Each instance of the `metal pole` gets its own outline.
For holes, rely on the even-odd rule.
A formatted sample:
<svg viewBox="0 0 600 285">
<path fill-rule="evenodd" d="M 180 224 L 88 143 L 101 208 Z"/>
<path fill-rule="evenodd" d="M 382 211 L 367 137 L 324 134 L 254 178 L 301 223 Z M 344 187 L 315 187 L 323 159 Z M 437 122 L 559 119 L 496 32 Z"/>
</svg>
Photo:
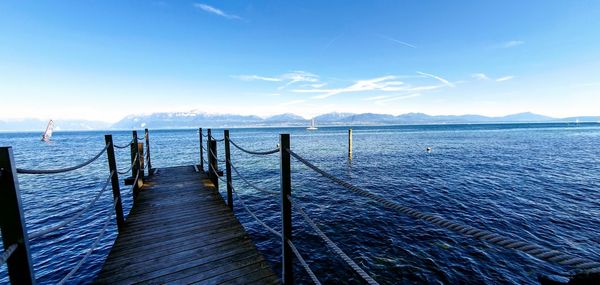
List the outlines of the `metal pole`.
<svg viewBox="0 0 600 285">
<path fill-rule="evenodd" d="M 348 159 L 351 160 L 352 160 L 352 129 L 349 129 L 348 132 Z"/>
<path fill-rule="evenodd" d="M 123 228 L 125 220 L 124 219 L 122 204 L 120 192 L 120 187 L 117 167 L 116 162 L 114 149 L 112 135 L 105 135 L 105 140 L 107 147 L 107 155 L 110 173 L 112 173 L 111 181 L 112 185 L 113 198 L 115 203 L 116 220 L 119 232 L 121 232 Z"/>
<path fill-rule="evenodd" d="M 201 172 L 204 172 L 204 165 L 203 150 L 202 146 L 203 142 L 203 133 L 202 128 L 199 128 L 199 142 L 200 150 L 199 148 L 200 154 L 200 168 Z"/>
<path fill-rule="evenodd" d="M 149 136 L 149 132 L 147 128 L 145 130 L 146 154 L 148 167 L 148 175 L 152 175 L 153 173 L 153 171 L 151 161 L 150 151 Z"/>
<path fill-rule="evenodd" d="M 212 181 L 218 191 L 219 187 L 218 172 L 217 151 L 217 142 L 213 140 L 210 140 L 210 153 L 209 157 L 211 157 L 210 164 L 211 167 L 210 176 L 212 179 Z"/>
<path fill-rule="evenodd" d="M 4 250 L 7 250 L 12 244 L 17 244 L 17 248 L 7 260 L 8 272 L 11 284 L 36 284 L 32 263 L 32 259 L 30 254 L 29 241 L 21 200 L 15 163 L 12 148 L 10 147 L 0 147 L 0 227 L 2 235 Z"/>
<path fill-rule="evenodd" d="M 135 163 L 136 157 L 138 157 L 138 142 L 137 131 L 133 130 L 132 133 L 133 140 L 131 146 L 131 163 L 133 164 L 132 169 L 132 176 L 131 178 L 133 182 L 133 187 L 132 189 L 134 202 L 138 195 L 139 189 L 139 183 L 136 183 L 135 178 L 136 176 L 139 172 L 139 158 L 137 163 L 136 161 Z"/>
<path fill-rule="evenodd" d="M 224 130 L 225 151 L 226 165 L 226 170 L 227 192 L 227 204 L 231 210 L 232 208 L 233 210 L 232 184 L 231 170 L 230 153 L 230 152 L 229 130 Z"/>
<path fill-rule="evenodd" d="M 288 198 L 291 194 L 291 163 L 289 150 L 290 148 L 290 134 L 280 134 L 280 152 L 281 156 L 280 161 L 280 174 L 281 196 L 282 201 L 281 205 L 282 225 L 282 276 L 283 284 L 293 284 L 293 268 L 292 263 L 293 253 L 287 241 L 292 239 L 292 207 L 291 202 Z"/>
</svg>

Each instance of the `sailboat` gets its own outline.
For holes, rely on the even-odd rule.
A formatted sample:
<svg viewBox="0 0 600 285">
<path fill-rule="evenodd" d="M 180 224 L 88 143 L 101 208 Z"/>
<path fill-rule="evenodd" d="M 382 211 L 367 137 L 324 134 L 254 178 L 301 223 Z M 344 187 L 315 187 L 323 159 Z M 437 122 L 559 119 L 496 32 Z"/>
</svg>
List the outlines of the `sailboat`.
<svg viewBox="0 0 600 285">
<path fill-rule="evenodd" d="M 41 140 L 47 142 L 51 139 L 54 127 L 54 123 L 53 120 L 49 120 L 49 121 L 45 130 L 42 136 Z"/>
<path fill-rule="evenodd" d="M 315 120 L 313 119 L 311 119 L 311 123 L 310 126 L 305 129 L 310 130 L 315 130 L 319 129 L 315 126 Z"/>
</svg>

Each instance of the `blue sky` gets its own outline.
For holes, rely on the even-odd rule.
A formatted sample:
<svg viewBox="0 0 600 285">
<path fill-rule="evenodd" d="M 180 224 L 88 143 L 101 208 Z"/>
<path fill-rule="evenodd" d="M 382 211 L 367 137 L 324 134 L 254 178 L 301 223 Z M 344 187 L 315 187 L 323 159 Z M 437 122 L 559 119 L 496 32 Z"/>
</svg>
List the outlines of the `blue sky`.
<svg viewBox="0 0 600 285">
<path fill-rule="evenodd" d="M 114 121 L 133 113 L 198 110 L 202 112 L 268 115 L 293 112 L 308 118 L 326 112 L 368 112 L 398 114 L 404 113 L 501 115 L 529 111 L 554 116 L 600 115 L 600 1 L 426 1 L 235 1 L 0 1 L 0 120 L 29 117 L 64 119 L 79 118 Z"/>
</svg>

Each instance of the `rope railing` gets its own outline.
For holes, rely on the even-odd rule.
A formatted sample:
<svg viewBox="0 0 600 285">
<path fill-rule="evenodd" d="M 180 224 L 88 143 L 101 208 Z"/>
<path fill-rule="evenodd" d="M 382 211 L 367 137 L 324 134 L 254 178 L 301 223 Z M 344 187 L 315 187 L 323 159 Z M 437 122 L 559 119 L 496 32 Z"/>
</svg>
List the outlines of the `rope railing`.
<svg viewBox="0 0 600 285">
<path fill-rule="evenodd" d="M 301 255 L 291 240 L 287 240 L 287 242 L 291 249 L 294 254 L 300 262 L 302 266 L 310 277 L 314 284 L 320 285 L 321 283 L 316 276 L 307 263 Z"/>
<path fill-rule="evenodd" d="M 0 267 L 4 265 L 18 247 L 18 244 L 17 243 L 10 245 L 0 256 Z"/>
<path fill-rule="evenodd" d="M 260 192 L 262 192 L 274 195 L 279 195 L 280 193 L 281 192 L 275 191 L 267 190 L 259 187 L 252 183 L 245 177 L 240 173 L 231 161 L 229 161 L 231 167 L 237 175 L 238 177 L 242 179 L 243 182 L 254 189 Z"/>
<path fill-rule="evenodd" d="M 135 139 L 132 139 L 130 142 L 124 145 L 119 145 L 113 144 L 114 147 L 120 149 L 122 149 L 126 148 L 131 147 L 131 144 L 133 144 Z"/>
<path fill-rule="evenodd" d="M 245 210 L 261 225 L 270 232 L 277 236 L 281 238 L 282 237 L 281 233 L 275 230 L 269 226 L 263 221 L 260 219 L 249 209 L 231 183 L 229 185 L 231 186 L 232 190 L 236 195 L 235 196 Z"/>
<path fill-rule="evenodd" d="M 304 211 L 296 202 L 292 200 L 291 196 L 287 196 L 287 199 L 291 202 L 292 206 L 305 220 L 321 239 L 323 239 L 329 248 L 335 253 L 343 260 L 358 274 L 369 284 L 379 284 L 357 264 L 345 253 L 328 237 Z"/>
<path fill-rule="evenodd" d="M 17 173 L 24 174 L 55 174 L 67 172 L 79 169 L 86 166 L 90 164 L 96 160 L 108 149 L 109 145 L 107 144 L 102 150 L 93 157 L 90 159 L 84 162 L 74 166 L 65 168 L 55 169 L 42 170 L 17 168 Z"/>
<path fill-rule="evenodd" d="M 539 245 L 524 241 L 519 240 L 476 228 L 471 226 L 461 224 L 441 217 L 428 214 L 419 211 L 388 200 L 375 194 L 357 187 L 332 175 L 316 166 L 292 151 L 288 149 L 286 149 L 293 157 L 314 171 L 327 178 L 337 184 L 355 193 L 375 201 L 386 207 L 400 212 L 416 219 L 427 221 L 455 232 L 469 236 L 483 241 L 492 243 L 506 248 L 520 251 L 537 258 L 543 260 L 553 263 L 574 268 L 587 273 L 595 273 L 600 272 L 600 263 L 591 260 L 549 249 Z"/>
<path fill-rule="evenodd" d="M 117 173 L 122 175 L 127 173 L 132 170 L 133 166 L 137 163 L 138 159 L 139 156 L 136 156 L 134 160 L 128 168 L 129 169 L 127 169 L 123 171 L 117 171 Z"/>
<path fill-rule="evenodd" d="M 264 151 L 251 151 L 244 148 L 238 145 L 233 141 L 230 139 L 229 138 L 229 142 L 233 145 L 238 149 L 246 153 L 256 155 L 268 155 L 272 154 L 277 153 L 281 150 L 280 149 L 278 146 L 276 149 Z"/>
<path fill-rule="evenodd" d="M 216 157 L 214 158 L 218 161 L 216 162 L 226 163 L 226 161 L 221 159 L 218 159 L 218 156 L 210 149 L 209 148 L 210 155 L 211 153 L 213 157 Z"/>
<path fill-rule="evenodd" d="M 92 245 L 80 261 L 76 264 L 74 268 L 71 269 L 67 275 L 60 280 L 57 284 L 61 285 L 66 283 L 80 268 L 85 262 L 96 248 L 98 245 L 103 236 L 107 229 L 111 219 L 112 219 L 112 216 L 114 208 L 111 208 L 111 210 L 109 210 L 109 214 L 98 236 Z"/>
<path fill-rule="evenodd" d="M 43 229 L 34 232 L 29 235 L 30 240 L 33 239 L 44 236 L 47 234 L 59 229 L 69 224 L 75 220 L 80 217 L 96 203 L 108 187 L 108 186 L 111 181 L 111 179 L 115 172 L 111 172 L 105 183 L 100 191 L 96 195 L 93 200 L 89 203 L 83 208 L 77 212 L 77 214 L 53 226 Z"/>
</svg>

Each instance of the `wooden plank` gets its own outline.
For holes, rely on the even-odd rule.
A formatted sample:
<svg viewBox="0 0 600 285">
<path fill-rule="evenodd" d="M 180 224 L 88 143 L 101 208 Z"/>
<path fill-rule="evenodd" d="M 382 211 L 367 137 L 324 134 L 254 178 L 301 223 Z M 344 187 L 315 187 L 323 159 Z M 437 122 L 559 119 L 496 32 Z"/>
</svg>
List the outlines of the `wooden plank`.
<svg viewBox="0 0 600 285">
<path fill-rule="evenodd" d="M 144 182 L 144 188 L 140 193 L 102 269 L 94 283 L 99 284 L 128 284 L 135 283 L 150 284 L 173 283 L 199 283 L 210 284 L 227 283 L 242 284 L 246 282 L 262 282 L 266 284 L 278 283 L 278 279 L 250 239 L 244 229 L 225 203 L 207 177 L 194 171 L 192 166 L 165 168 Z"/>
</svg>

